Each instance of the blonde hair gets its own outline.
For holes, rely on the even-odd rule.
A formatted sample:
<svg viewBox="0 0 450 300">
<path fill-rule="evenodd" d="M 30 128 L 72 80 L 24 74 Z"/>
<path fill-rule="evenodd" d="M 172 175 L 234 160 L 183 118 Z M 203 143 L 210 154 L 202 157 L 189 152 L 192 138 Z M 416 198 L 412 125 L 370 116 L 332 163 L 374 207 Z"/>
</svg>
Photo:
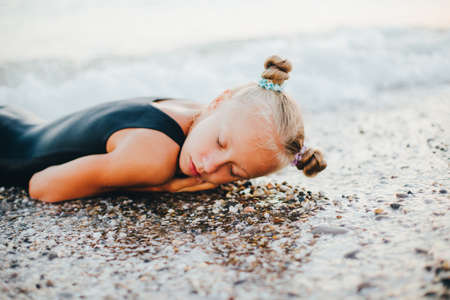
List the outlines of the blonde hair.
<svg viewBox="0 0 450 300">
<path fill-rule="evenodd" d="M 279 92 L 265 89 L 254 83 L 250 83 L 231 90 L 232 102 L 239 104 L 251 104 L 258 108 L 253 112 L 274 125 L 274 132 L 279 139 L 277 141 L 273 136 L 263 139 L 265 142 L 261 146 L 269 150 L 277 152 L 277 158 L 281 167 L 285 166 L 291 162 L 304 145 L 304 128 L 299 106 L 292 98 L 283 91 Z M 287 59 L 283 59 L 278 56 L 274 55 L 266 59 L 264 65 L 265 69 L 261 77 L 280 85 L 289 78 L 289 73 L 292 69 L 292 65 Z M 322 154 L 319 150 L 308 149 L 303 155 L 296 165 L 299 170 L 303 170 L 304 175 L 311 177 L 316 175 L 327 166 Z M 265 134 L 269 135 L 270 131 Z M 282 149 L 280 152 L 280 145 Z"/>
</svg>

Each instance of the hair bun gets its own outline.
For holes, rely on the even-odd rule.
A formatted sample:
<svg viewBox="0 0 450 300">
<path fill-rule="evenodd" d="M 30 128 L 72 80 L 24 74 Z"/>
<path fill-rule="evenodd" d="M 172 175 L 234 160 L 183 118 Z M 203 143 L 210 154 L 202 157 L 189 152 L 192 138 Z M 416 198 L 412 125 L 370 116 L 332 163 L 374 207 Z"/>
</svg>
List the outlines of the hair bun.
<svg viewBox="0 0 450 300">
<path fill-rule="evenodd" d="M 312 149 L 308 149 L 302 156 L 301 160 L 296 165 L 299 170 L 303 170 L 303 172 L 306 176 L 311 177 L 312 177 L 316 175 L 327 167 L 327 164 L 323 157 L 322 153 L 318 150 Z"/>
<path fill-rule="evenodd" d="M 283 59 L 277 55 L 273 55 L 266 59 L 264 64 L 265 70 L 262 74 L 262 78 L 270 80 L 275 83 L 280 85 L 289 78 L 289 73 L 292 69 L 292 65 L 289 60 Z"/>
</svg>

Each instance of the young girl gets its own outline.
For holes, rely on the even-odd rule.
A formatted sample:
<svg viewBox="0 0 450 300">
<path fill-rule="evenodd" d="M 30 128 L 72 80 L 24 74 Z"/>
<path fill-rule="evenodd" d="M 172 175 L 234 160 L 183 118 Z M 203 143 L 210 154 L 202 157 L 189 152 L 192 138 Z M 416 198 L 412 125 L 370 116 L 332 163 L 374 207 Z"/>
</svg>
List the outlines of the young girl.
<svg viewBox="0 0 450 300">
<path fill-rule="evenodd" d="M 297 105 L 281 88 L 291 69 L 290 62 L 273 55 L 265 61 L 265 70 L 259 83 L 251 83 L 226 91 L 206 106 L 188 100 L 165 98 L 138 98 L 104 103 L 66 116 L 49 123 L 43 123 L 31 115 L 8 107 L 0 107 L 0 136 L 2 143 L 0 151 L 0 185 L 28 185 L 30 197 L 47 202 L 53 202 L 95 195 L 114 190 L 182 192 L 211 189 L 223 183 L 265 175 L 285 167 L 290 161 L 308 176 L 313 176 L 325 168 L 326 164 L 320 152 L 303 146 L 304 132 L 300 111 Z"/>
</svg>

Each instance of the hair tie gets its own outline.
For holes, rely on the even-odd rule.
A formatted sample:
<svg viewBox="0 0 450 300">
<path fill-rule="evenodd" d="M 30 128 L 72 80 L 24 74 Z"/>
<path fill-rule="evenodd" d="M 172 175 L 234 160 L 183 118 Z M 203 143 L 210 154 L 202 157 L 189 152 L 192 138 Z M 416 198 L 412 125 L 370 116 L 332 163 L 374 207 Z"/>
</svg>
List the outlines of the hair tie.
<svg viewBox="0 0 450 300">
<path fill-rule="evenodd" d="M 265 89 L 274 91 L 279 92 L 283 91 L 284 87 L 283 83 L 282 85 L 281 85 L 274 83 L 273 82 L 273 81 L 266 79 L 261 79 L 258 83 L 259 86 Z"/>
<path fill-rule="evenodd" d="M 303 146 L 300 150 L 300 151 L 296 153 L 294 158 L 292 162 L 290 163 L 294 166 L 297 166 L 298 162 L 302 159 L 302 157 L 304 154 L 308 149 L 308 147 L 304 145 Z"/>
</svg>

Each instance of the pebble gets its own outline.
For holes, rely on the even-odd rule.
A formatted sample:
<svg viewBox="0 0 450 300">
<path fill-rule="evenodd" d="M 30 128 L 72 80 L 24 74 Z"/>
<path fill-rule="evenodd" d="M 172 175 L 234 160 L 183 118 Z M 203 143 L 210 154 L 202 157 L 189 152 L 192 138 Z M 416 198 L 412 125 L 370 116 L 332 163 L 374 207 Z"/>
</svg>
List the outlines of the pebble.
<svg viewBox="0 0 450 300">
<path fill-rule="evenodd" d="M 320 225 L 315 227 L 310 231 L 314 234 L 330 234 L 335 235 L 344 234 L 348 232 L 348 230 L 340 227 L 333 227 L 326 225 Z"/>
<path fill-rule="evenodd" d="M 51 260 L 52 260 L 58 257 L 58 255 L 54 252 L 50 252 L 48 255 L 48 259 Z"/>
<path fill-rule="evenodd" d="M 378 208 L 374 210 L 374 213 L 377 215 L 381 214 L 385 211 L 382 210 L 384 209 Z"/>
<path fill-rule="evenodd" d="M 350 252 L 349 252 L 344 255 L 344 258 L 351 259 L 357 259 L 356 254 L 360 252 L 359 250 L 355 250 Z"/>
<path fill-rule="evenodd" d="M 402 193 L 397 193 L 396 196 L 397 198 L 402 199 L 409 197 L 408 196 L 408 194 Z"/>
<path fill-rule="evenodd" d="M 360 283 L 357 287 L 357 291 L 358 293 L 362 291 L 363 289 L 375 287 L 369 282 L 364 282 Z"/>
<path fill-rule="evenodd" d="M 446 189 L 443 189 L 439 190 L 439 193 L 442 194 L 446 194 L 447 192 L 447 190 Z"/>
<path fill-rule="evenodd" d="M 73 297 L 74 296 L 70 293 L 64 292 L 58 294 L 58 299 L 72 299 Z"/>
<path fill-rule="evenodd" d="M 254 213 L 256 211 L 252 206 L 249 206 L 245 207 L 243 211 L 245 212 L 243 213 Z"/>
<path fill-rule="evenodd" d="M 392 209 L 399 209 L 401 205 L 398 203 L 391 203 L 390 206 Z"/>
</svg>

